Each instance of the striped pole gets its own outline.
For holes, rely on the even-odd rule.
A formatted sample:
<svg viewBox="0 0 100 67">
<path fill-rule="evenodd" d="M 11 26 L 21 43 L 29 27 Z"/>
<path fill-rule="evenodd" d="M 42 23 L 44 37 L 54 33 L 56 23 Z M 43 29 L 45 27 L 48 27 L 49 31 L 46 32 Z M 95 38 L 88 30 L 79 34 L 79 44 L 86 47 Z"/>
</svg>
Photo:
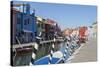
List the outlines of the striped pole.
<svg viewBox="0 0 100 67">
<path fill-rule="evenodd" d="M 71 42 L 67 41 L 66 48 L 66 53 L 67 51 L 70 56 L 71 56 L 71 54 L 70 43 Z"/>
<path fill-rule="evenodd" d="M 33 46 L 34 51 L 33 51 L 31 60 L 30 65 L 34 65 L 34 60 L 35 62 L 36 55 L 38 48 L 38 44 L 36 42 Z"/>
<path fill-rule="evenodd" d="M 63 61 L 64 63 L 66 59 L 66 55 L 64 51 L 63 57 Z"/>
<path fill-rule="evenodd" d="M 71 45 L 72 47 L 71 42 L 68 41 L 70 40 L 67 40 L 67 44 L 70 55 L 72 55 L 72 54 Z"/>
<path fill-rule="evenodd" d="M 67 54 L 67 50 L 68 48 L 66 46 L 65 50 L 65 54 Z"/>
<path fill-rule="evenodd" d="M 54 51 L 55 45 L 54 46 L 55 39 L 54 37 L 54 41 L 51 47 L 51 49 L 49 59 L 48 64 L 51 64 L 52 59 Z"/>
<path fill-rule="evenodd" d="M 65 45 L 65 48 L 63 56 L 63 62 L 65 62 L 67 54 L 67 51 L 68 47 L 69 46 Z"/>
</svg>

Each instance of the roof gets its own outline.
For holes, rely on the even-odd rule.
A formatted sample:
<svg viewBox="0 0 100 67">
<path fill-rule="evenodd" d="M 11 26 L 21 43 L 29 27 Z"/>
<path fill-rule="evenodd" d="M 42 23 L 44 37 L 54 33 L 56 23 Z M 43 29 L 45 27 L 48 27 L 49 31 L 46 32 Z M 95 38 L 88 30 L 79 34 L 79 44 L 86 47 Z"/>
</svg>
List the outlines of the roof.
<svg viewBox="0 0 100 67">
<path fill-rule="evenodd" d="M 47 20 L 47 24 L 54 25 L 58 24 L 53 20 L 49 19 L 48 19 Z"/>
</svg>

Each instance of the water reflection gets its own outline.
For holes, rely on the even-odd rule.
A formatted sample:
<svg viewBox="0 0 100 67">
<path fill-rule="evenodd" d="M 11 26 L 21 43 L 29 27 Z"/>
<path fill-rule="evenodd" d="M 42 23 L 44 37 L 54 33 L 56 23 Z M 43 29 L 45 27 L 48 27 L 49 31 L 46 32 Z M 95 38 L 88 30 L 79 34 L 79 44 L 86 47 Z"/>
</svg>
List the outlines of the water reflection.
<svg viewBox="0 0 100 67">
<path fill-rule="evenodd" d="M 37 52 L 36 56 L 36 60 L 40 59 L 40 58 L 45 56 L 51 53 L 50 52 L 50 51 L 53 43 L 48 43 L 44 44 L 40 44 L 39 46 L 39 50 Z M 57 50 L 61 50 L 60 49 L 63 44 L 61 42 L 57 43 L 57 42 L 54 44 L 55 46 L 54 52 L 59 51 Z"/>
<path fill-rule="evenodd" d="M 36 58 L 35 61 L 45 56 L 50 54 L 50 51 L 53 43 L 47 43 L 43 44 L 39 44 L 39 48 L 36 54 Z M 30 53 L 28 54 L 23 55 L 19 56 L 16 56 L 14 63 L 15 64 L 17 65 L 15 66 L 20 65 L 29 65 L 31 58 L 32 54 Z M 55 46 L 54 52 L 59 51 L 60 51 L 64 54 L 66 47 L 67 43 L 65 42 L 57 42 L 56 41 Z M 66 59 L 68 58 L 70 54 L 69 49 L 67 49 L 67 52 L 65 60 Z"/>
</svg>

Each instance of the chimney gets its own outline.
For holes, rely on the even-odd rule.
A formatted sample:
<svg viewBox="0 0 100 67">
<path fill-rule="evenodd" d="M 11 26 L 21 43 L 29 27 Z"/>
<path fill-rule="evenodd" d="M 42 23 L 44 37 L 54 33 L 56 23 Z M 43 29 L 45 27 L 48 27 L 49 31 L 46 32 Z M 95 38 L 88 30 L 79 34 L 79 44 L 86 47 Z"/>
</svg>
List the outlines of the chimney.
<svg viewBox="0 0 100 67">
<path fill-rule="evenodd" d="M 26 4 L 26 14 L 30 14 L 30 5 L 28 4 Z"/>
</svg>

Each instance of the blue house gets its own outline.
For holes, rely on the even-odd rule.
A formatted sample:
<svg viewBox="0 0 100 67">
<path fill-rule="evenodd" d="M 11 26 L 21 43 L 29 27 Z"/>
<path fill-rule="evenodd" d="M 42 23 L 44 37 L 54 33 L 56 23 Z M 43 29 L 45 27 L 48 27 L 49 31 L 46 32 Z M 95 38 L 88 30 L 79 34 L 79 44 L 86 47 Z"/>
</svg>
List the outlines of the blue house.
<svg viewBox="0 0 100 67">
<path fill-rule="evenodd" d="M 34 11 L 31 15 L 30 12 L 30 5 L 29 4 L 24 4 L 26 5 L 22 8 L 27 10 L 23 10 L 23 12 L 18 12 L 16 15 L 16 20 L 14 21 L 17 21 L 16 26 L 16 34 L 15 35 L 20 42 L 21 43 L 29 43 L 35 41 L 36 29 L 36 24 L 35 17 L 35 13 Z M 16 39 L 16 38 L 15 37 L 15 39 Z M 17 41 L 16 42 L 17 44 Z"/>
</svg>

